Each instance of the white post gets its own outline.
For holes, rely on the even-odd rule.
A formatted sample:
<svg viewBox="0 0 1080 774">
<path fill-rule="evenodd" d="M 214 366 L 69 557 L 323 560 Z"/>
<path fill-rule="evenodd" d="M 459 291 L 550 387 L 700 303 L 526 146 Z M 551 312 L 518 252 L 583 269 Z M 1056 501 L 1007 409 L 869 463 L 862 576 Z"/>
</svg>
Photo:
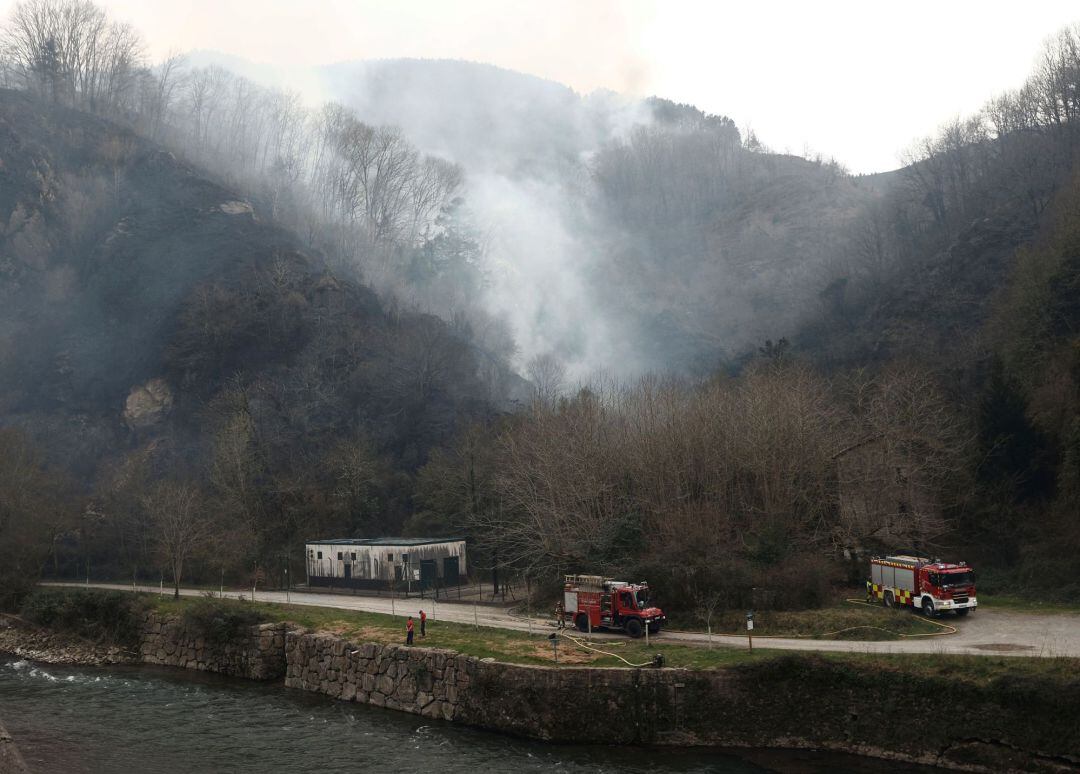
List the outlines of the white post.
<svg viewBox="0 0 1080 774">
<path fill-rule="evenodd" d="M 396 617 L 396 614 L 394 597 L 392 595 L 391 601 L 392 613 L 392 617 Z"/>
<path fill-rule="evenodd" d="M 159 595 L 163 597 L 163 575 L 162 573 L 159 583 Z"/>
<path fill-rule="evenodd" d="M 432 598 L 432 607 L 431 620 L 433 621 L 435 620 L 436 608 L 436 602 L 435 598 Z"/>
<path fill-rule="evenodd" d="M 223 583 L 224 567 L 221 568 L 220 581 L 219 596 L 223 598 Z"/>
<path fill-rule="evenodd" d="M 647 621 L 644 626 L 645 638 L 647 648 L 649 645 L 649 625 Z"/>
<path fill-rule="evenodd" d="M 478 630 L 478 604 L 474 599 L 474 628 Z"/>
</svg>

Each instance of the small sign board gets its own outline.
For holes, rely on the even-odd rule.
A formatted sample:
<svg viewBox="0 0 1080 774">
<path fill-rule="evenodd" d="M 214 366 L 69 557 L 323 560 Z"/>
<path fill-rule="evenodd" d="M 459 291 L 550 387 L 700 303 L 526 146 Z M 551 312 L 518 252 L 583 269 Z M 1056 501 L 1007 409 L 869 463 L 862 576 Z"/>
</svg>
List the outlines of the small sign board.
<svg viewBox="0 0 1080 774">
<path fill-rule="evenodd" d="M 751 632 L 754 628 L 754 622 L 752 618 L 748 618 L 747 621 L 747 630 Z"/>
</svg>

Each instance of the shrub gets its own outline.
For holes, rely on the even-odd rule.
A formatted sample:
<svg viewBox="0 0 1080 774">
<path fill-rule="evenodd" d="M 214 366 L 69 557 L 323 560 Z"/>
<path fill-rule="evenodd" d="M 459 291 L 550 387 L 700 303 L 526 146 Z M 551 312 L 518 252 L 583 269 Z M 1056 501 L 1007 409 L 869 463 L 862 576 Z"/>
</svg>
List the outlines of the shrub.
<svg viewBox="0 0 1080 774">
<path fill-rule="evenodd" d="M 784 610 L 819 609 L 830 600 L 834 583 L 842 578 L 842 567 L 822 556 L 800 554 L 793 556 L 773 567 L 759 572 L 757 604 L 761 609 Z"/>
<path fill-rule="evenodd" d="M 144 598 L 126 592 L 49 588 L 38 588 L 25 599 L 21 608 L 21 616 L 31 622 L 48 628 L 70 632 L 95 641 L 108 641 L 130 646 L 137 644 L 144 613 L 147 606 Z"/>
<path fill-rule="evenodd" d="M 268 619 L 248 602 L 239 600 L 228 600 L 212 598 L 202 598 L 185 609 L 182 617 L 185 625 L 201 634 L 209 643 L 223 643 L 235 638 L 246 629 L 264 622 Z"/>
</svg>

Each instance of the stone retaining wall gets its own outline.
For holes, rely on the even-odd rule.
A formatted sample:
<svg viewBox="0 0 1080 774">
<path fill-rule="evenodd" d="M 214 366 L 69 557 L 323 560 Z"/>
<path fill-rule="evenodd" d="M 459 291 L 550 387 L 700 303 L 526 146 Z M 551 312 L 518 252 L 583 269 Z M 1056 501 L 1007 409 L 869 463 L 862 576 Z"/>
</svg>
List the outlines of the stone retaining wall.
<svg viewBox="0 0 1080 774">
<path fill-rule="evenodd" d="M 355 645 L 334 636 L 309 634 L 293 631 L 286 638 L 285 655 L 287 666 L 285 686 L 322 693 L 346 701 L 353 701 L 448 720 L 458 719 L 461 700 L 468 692 L 477 664 L 476 659 L 445 650 L 367 643 Z"/>
<path fill-rule="evenodd" d="M 286 624 L 280 623 L 249 627 L 224 641 L 218 642 L 209 639 L 205 633 L 189 629 L 181 619 L 162 617 L 150 611 L 146 616 L 142 629 L 139 658 L 143 663 L 188 668 L 257 680 L 277 679 L 285 675 L 285 640 Z"/>
<path fill-rule="evenodd" d="M 880 670 L 802 654 L 723 670 L 557 668 L 509 664 L 468 657 L 444 650 L 369 643 L 354 644 L 335 636 L 290 631 L 286 638 L 286 686 L 353 701 L 537 739 L 559 742 L 652 745 L 698 745 L 829 749 L 975 771 L 1080 771 L 1080 679 L 1070 684 L 1049 681 L 1044 685 L 1001 679 L 982 684 L 936 676 L 884 673 Z"/>
</svg>

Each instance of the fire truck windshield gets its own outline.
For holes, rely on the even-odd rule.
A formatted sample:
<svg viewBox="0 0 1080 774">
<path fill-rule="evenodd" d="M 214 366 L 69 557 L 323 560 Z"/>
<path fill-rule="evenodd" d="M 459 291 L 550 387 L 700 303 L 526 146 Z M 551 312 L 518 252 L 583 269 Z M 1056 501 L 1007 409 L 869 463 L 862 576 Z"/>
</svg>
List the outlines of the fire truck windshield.
<svg viewBox="0 0 1080 774">
<path fill-rule="evenodd" d="M 636 596 L 638 609 L 645 609 L 648 605 L 648 589 L 640 589 L 636 591 Z"/>
<path fill-rule="evenodd" d="M 969 585 L 974 583 L 974 575 L 973 571 L 967 570 L 967 571 L 948 573 L 942 573 L 940 577 L 942 586 L 948 586 Z"/>
</svg>

